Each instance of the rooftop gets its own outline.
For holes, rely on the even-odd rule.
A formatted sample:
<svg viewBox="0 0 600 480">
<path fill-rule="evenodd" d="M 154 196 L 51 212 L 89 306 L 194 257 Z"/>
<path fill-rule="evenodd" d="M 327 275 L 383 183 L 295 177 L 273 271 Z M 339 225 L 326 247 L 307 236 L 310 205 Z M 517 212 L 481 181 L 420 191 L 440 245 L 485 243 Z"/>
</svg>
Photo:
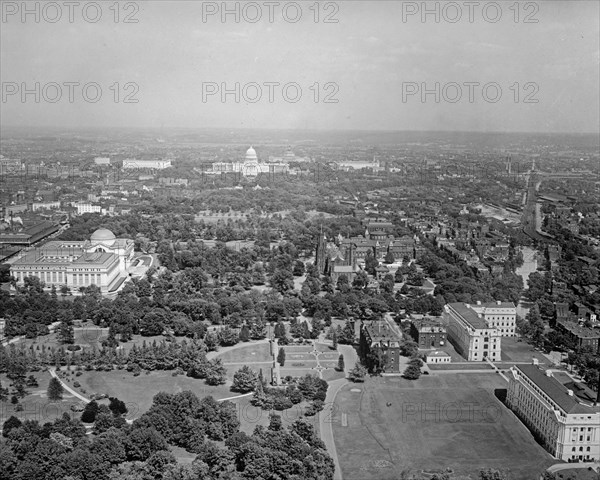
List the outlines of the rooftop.
<svg viewBox="0 0 600 480">
<path fill-rule="evenodd" d="M 363 327 L 370 338 L 371 342 L 390 341 L 400 341 L 401 339 L 399 335 L 391 329 L 387 322 L 383 321 L 374 321 L 367 324 Z"/>
<path fill-rule="evenodd" d="M 471 308 L 467 304 L 461 303 L 451 303 L 447 305 L 447 306 L 456 312 L 460 317 L 474 328 L 477 329 L 486 329 L 490 328 L 486 321 L 482 318 Z"/>
<path fill-rule="evenodd" d="M 559 320 L 557 323 L 561 325 L 561 327 L 565 329 L 579 337 L 584 338 L 600 338 L 600 329 L 582 326 L 577 323 Z"/>
<path fill-rule="evenodd" d="M 600 407 L 593 407 L 582 404 L 573 396 L 569 395 L 568 390 L 565 386 L 552 376 L 548 376 L 545 371 L 532 364 L 527 364 L 523 365 L 517 365 L 515 368 L 520 371 L 523 375 L 527 377 L 560 407 L 564 411 L 571 414 L 575 413 L 588 414 L 596 413 L 600 412 Z"/>
</svg>

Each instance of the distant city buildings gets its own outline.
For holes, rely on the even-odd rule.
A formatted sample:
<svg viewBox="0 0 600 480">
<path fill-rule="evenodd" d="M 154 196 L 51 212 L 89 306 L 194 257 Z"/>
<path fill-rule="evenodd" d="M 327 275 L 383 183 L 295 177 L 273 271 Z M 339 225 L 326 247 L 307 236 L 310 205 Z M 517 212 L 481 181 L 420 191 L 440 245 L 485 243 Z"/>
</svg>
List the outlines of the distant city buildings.
<svg viewBox="0 0 600 480">
<path fill-rule="evenodd" d="M 95 165 L 110 165 L 111 163 L 111 161 L 110 157 L 96 157 L 94 160 Z"/>
<path fill-rule="evenodd" d="M 600 459 L 600 406 L 589 403 L 585 403 L 575 396 L 573 391 L 558 381 L 550 370 L 543 371 L 535 365 L 516 365 L 510 369 L 508 390 L 506 403 L 533 433 L 544 448 L 555 457 L 564 461 L 592 461 Z"/>
<path fill-rule="evenodd" d="M 123 162 L 123 169 L 127 170 L 146 169 L 161 170 L 172 167 L 171 160 L 146 160 L 128 159 L 124 159 Z"/>
<path fill-rule="evenodd" d="M 87 213 L 102 213 L 102 208 L 100 205 L 96 205 L 86 202 L 77 202 L 72 204 L 77 210 L 77 215 L 81 215 Z"/>
<path fill-rule="evenodd" d="M 224 173 L 236 173 L 246 177 L 256 177 L 261 174 L 268 174 L 287 173 L 289 169 L 289 165 L 285 161 L 271 162 L 259 162 L 256 151 L 251 146 L 246 152 L 245 157 L 243 161 L 224 162 L 215 162 L 211 164 L 211 169 L 205 172 L 206 174 L 213 175 Z"/>
<path fill-rule="evenodd" d="M 0 175 L 12 174 L 16 174 L 21 173 L 24 169 L 24 165 L 22 161 L 17 159 L 11 159 L 0 157 Z"/>
<path fill-rule="evenodd" d="M 118 291 L 129 277 L 127 271 L 130 267 L 134 252 L 134 241 L 129 239 L 117 239 L 113 233 L 105 229 L 97 229 L 88 241 L 50 241 L 40 248 L 28 252 L 16 260 L 11 266 L 10 270 L 11 274 L 16 280 L 18 285 L 23 285 L 25 278 L 32 276 L 37 277 L 48 286 L 54 285 L 58 288 L 64 285 L 70 288 L 76 293 L 80 287 L 95 285 L 99 287 L 103 293 L 110 293 Z"/>
</svg>

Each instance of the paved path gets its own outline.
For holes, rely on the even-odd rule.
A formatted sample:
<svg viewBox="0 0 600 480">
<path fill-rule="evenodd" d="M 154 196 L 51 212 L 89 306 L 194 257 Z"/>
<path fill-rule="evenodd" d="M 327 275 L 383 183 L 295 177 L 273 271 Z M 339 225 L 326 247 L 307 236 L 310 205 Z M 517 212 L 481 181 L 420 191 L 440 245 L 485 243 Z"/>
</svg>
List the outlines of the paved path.
<svg viewBox="0 0 600 480">
<path fill-rule="evenodd" d="M 61 380 L 57 375 L 54 368 L 49 368 L 48 370 L 51 376 L 58 379 L 59 381 L 62 385 L 64 389 L 74 396 L 78 398 L 87 404 L 91 401 L 91 400 L 85 397 L 74 390 Z"/>
<path fill-rule="evenodd" d="M 319 423 L 320 435 L 328 451 L 334 462 L 335 470 L 333 480 L 342 480 L 342 475 L 334 439 L 333 430 L 333 423 L 334 419 L 333 412 L 333 407 L 335 398 L 339 390 L 348 383 L 346 378 L 330 381 L 326 396 L 324 409 L 319 413 Z"/>
<path fill-rule="evenodd" d="M 252 392 L 247 393 L 225 398 L 217 399 L 215 400 L 218 402 L 219 402 L 236 399 L 246 397 L 254 394 L 253 390 Z"/>
<path fill-rule="evenodd" d="M 586 463 L 580 462 L 582 463 L 565 463 L 557 464 L 553 465 L 547 469 L 550 473 L 554 473 L 560 471 L 570 469 L 587 469 L 591 467 L 593 470 L 600 473 L 600 462 L 584 462 Z"/>
<path fill-rule="evenodd" d="M 350 382 L 345 378 L 330 381 L 326 396 L 324 409 L 319 414 L 319 426 L 321 438 L 334 462 L 335 467 L 334 480 L 342 480 L 342 473 L 337 454 L 333 432 L 334 410 L 334 403 L 336 395 L 343 386 Z M 344 356 L 345 372 L 346 376 L 349 371 L 353 369 L 355 364 L 358 360 L 355 349 L 349 345 L 338 345 L 338 351 Z M 320 343 L 328 343 L 322 339 Z"/>
</svg>

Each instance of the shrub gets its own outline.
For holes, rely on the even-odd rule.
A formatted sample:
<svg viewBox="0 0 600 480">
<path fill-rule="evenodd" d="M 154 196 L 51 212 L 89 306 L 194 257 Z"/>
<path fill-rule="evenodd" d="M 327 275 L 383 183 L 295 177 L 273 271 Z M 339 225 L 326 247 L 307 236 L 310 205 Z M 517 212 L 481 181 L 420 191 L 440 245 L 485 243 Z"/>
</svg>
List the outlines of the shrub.
<svg viewBox="0 0 600 480">
<path fill-rule="evenodd" d="M 279 411 L 288 409 L 292 407 L 293 405 L 292 401 L 287 397 L 283 396 L 279 396 L 273 399 L 273 407 L 275 410 L 279 410 Z"/>
</svg>

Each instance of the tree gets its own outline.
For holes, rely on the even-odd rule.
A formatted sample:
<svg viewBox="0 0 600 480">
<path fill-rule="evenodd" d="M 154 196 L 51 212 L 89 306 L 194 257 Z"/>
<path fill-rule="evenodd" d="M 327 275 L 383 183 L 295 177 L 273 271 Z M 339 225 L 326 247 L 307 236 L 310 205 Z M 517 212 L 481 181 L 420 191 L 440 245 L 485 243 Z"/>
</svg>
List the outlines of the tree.
<svg viewBox="0 0 600 480">
<path fill-rule="evenodd" d="M 2 429 L 2 433 L 4 437 L 8 437 L 9 432 L 13 429 L 15 429 L 21 427 L 22 423 L 17 417 L 13 416 L 10 416 L 4 423 Z"/>
<path fill-rule="evenodd" d="M 367 372 L 366 368 L 359 363 L 356 363 L 356 364 L 349 374 L 349 379 L 354 382 L 364 382 Z"/>
<path fill-rule="evenodd" d="M 350 286 L 349 281 L 347 275 L 343 274 L 342 274 L 338 277 L 337 284 L 337 288 L 340 292 L 345 293 L 346 293 L 350 290 Z"/>
<path fill-rule="evenodd" d="M 293 271 L 293 275 L 298 277 L 304 275 L 305 271 L 305 267 L 304 263 L 300 260 L 296 260 L 294 264 Z"/>
<path fill-rule="evenodd" d="M 528 320 L 528 337 L 536 346 L 541 344 L 544 331 L 544 325 L 540 314 L 539 309 L 536 302 L 530 309 L 526 317 L 527 322 Z"/>
<path fill-rule="evenodd" d="M 222 328 L 218 333 L 220 344 L 224 346 L 232 346 L 238 343 L 239 339 L 239 334 L 228 326 Z"/>
<path fill-rule="evenodd" d="M 378 375 L 385 371 L 386 367 L 389 362 L 388 357 L 383 349 L 379 347 L 372 348 L 367 356 L 367 363 L 370 372 Z"/>
<path fill-rule="evenodd" d="M 272 288 L 279 293 L 283 294 L 290 290 L 294 290 L 294 284 L 293 275 L 291 271 L 284 269 L 277 269 L 271 277 L 270 282 Z"/>
<path fill-rule="evenodd" d="M 64 392 L 64 389 L 60 381 L 56 377 L 52 377 L 49 384 L 47 392 L 47 396 L 50 401 L 54 401 L 61 400 Z"/>
<path fill-rule="evenodd" d="M 222 363 L 221 359 L 217 359 L 209 361 L 209 365 L 207 370 L 206 381 L 207 384 L 216 386 L 217 385 L 225 384 L 227 371 Z"/>
<path fill-rule="evenodd" d="M 252 391 L 256 386 L 258 377 L 254 371 L 246 365 L 234 373 L 233 380 L 231 390 L 236 391 L 242 393 L 246 393 Z"/>
<path fill-rule="evenodd" d="M 371 275 L 375 275 L 376 274 L 375 269 L 378 267 L 379 263 L 370 250 L 365 257 L 365 269 L 367 273 Z"/>
<path fill-rule="evenodd" d="M 243 342 L 248 342 L 250 338 L 250 329 L 247 324 L 243 324 L 240 330 L 239 336 L 239 340 Z"/>
<path fill-rule="evenodd" d="M 338 341 L 336 332 L 334 331 L 332 335 L 332 348 L 335 350 L 337 350 L 338 345 Z"/>
<path fill-rule="evenodd" d="M 73 327 L 64 321 L 60 323 L 58 330 L 58 339 L 60 343 L 65 344 L 74 344 L 74 332 Z"/>
<path fill-rule="evenodd" d="M 388 251 L 385 256 L 384 261 L 386 264 L 390 264 L 394 263 L 395 259 L 393 254 L 392 251 Z"/>
<path fill-rule="evenodd" d="M 286 357 L 285 350 L 283 347 L 280 347 L 277 358 L 277 362 L 282 366 L 284 366 Z"/>
<path fill-rule="evenodd" d="M 343 344 L 347 344 L 351 345 L 354 344 L 355 338 L 355 331 L 352 323 L 348 319 L 345 323 L 344 327 L 340 333 L 339 337 L 337 339 L 339 343 Z"/>
<path fill-rule="evenodd" d="M 344 356 L 341 353 L 338 359 L 338 361 L 337 370 L 343 372 L 344 372 L 345 368 Z"/>
<path fill-rule="evenodd" d="M 420 368 L 413 364 L 409 364 L 405 370 L 403 374 L 403 377 L 410 380 L 415 380 L 419 378 L 421 374 L 421 372 Z"/>
<path fill-rule="evenodd" d="M 115 397 L 109 397 L 109 405 L 108 407 L 114 416 L 120 416 L 128 413 L 128 409 L 126 406 L 125 402 L 122 401 Z"/>
<path fill-rule="evenodd" d="M 93 423 L 96 419 L 98 411 L 98 403 L 94 400 L 93 400 L 87 404 L 84 409 L 81 416 L 81 421 L 85 423 Z"/>
<path fill-rule="evenodd" d="M 269 424 L 268 429 L 271 431 L 278 431 L 282 430 L 283 426 L 281 416 L 273 413 L 269 415 Z"/>
<path fill-rule="evenodd" d="M 479 476 L 479 480 L 508 480 L 508 475 L 502 471 L 493 469 L 486 469 L 480 471 Z"/>
</svg>

